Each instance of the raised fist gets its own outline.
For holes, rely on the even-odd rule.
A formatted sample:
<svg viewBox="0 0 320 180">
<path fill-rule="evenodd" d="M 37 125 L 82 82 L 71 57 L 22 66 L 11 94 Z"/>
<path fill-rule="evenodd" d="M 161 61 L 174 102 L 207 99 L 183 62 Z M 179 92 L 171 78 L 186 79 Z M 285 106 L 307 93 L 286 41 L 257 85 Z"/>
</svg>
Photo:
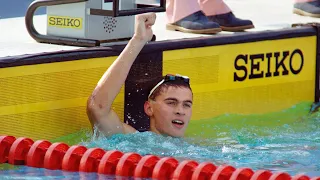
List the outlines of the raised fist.
<svg viewBox="0 0 320 180">
<path fill-rule="evenodd" d="M 142 14 L 136 15 L 135 27 L 135 31 L 134 38 L 140 39 L 141 40 L 145 42 L 147 42 L 151 40 L 153 36 L 152 26 L 154 25 L 156 18 L 156 14 L 154 13 L 144 13 L 146 14 Z"/>
</svg>

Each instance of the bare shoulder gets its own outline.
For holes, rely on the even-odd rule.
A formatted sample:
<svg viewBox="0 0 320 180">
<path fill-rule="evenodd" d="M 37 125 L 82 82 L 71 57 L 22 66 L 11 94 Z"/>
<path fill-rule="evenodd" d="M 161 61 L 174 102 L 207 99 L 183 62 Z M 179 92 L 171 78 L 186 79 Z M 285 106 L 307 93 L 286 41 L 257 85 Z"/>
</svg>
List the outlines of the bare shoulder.
<svg viewBox="0 0 320 180">
<path fill-rule="evenodd" d="M 126 133 L 125 134 L 137 132 L 136 131 L 133 127 L 122 122 L 119 117 L 113 109 L 110 109 L 110 111 L 106 112 L 89 111 L 88 114 L 92 126 L 98 126 L 100 131 L 102 131 L 105 135 L 120 134 Z"/>
</svg>

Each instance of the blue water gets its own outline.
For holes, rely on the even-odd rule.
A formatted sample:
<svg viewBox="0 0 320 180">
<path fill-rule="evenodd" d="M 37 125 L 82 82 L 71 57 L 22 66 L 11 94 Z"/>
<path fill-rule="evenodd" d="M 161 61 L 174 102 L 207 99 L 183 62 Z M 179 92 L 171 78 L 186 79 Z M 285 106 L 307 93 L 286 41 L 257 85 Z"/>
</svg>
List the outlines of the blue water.
<svg viewBox="0 0 320 180">
<path fill-rule="evenodd" d="M 100 147 L 106 150 L 112 150 L 116 149 L 125 152 L 136 152 L 142 155 L 153 154 L 160 156 L 172 156 L 179 160 L 192 159 L 199 162 L 208 161 L 212 162 L 218 165 L 226 163 L 238 167 L 249 167 L 255 170 L 262 169 L 267 169 L 276 172 L 286 172 L 292 175 L 303 173 L 311 177 L 320 176 L 320 115 L 315 115 L 309 118 L 303 118 L 292 124 L 286 124 L 273 128 L 267 128 L 250 126 L 239 129 L 230 129 L 230 133 L 219 132 L 218 138 L 214 138 L 202 139 L 199 137 L 178 138 L 166 137 L 148 132 L 123 135 L 116 135 L 109 137 L 94 137 L 89 141 L 80 143 L 88 147 Z M 108 179 L 113 179 L 114 177 L 100 175 L 92 173 L 74 173 L 33 168 L 23 167 L 22 168 L 4 171 L 0 171 L 0 179 L 18 179 L 22 177 L 25 179 L 52 179 L 56 178 L 77 179 L 89 179 L 101 177 Z M 253 129 L 261 128 L 262 135 L 257 135 Z M 216 130 L 216 127 L 211 128 Z"/>
</svg>

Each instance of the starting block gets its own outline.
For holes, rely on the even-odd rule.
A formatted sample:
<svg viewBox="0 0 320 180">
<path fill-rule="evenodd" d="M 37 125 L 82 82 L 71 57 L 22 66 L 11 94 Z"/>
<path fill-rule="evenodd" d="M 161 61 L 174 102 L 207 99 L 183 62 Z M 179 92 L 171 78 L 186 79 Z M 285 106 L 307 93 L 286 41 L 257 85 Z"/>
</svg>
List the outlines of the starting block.
<svg viewBox="0 0 320 180">
<path fill-rule="evenodd" d="M 61 0 L 35 0 L 29 7 L 25 19 L 26 27 L 30 36 L 38 42 L 64 45 L 83 46 L 98 46 L 102 43 L 127 40 L 133 36 L 135 22 L 134 15 L 149 12 L 165 12 L 165 0 L 161 0 L 157 3 L 153 2 L 146 3 L 141 0 Z M 40 7 L 46 7 L 47 13 L 47 34 L 45 35 L 38 33 L 34 26 L 33 21 L 34 12 Z"/>
</svg>

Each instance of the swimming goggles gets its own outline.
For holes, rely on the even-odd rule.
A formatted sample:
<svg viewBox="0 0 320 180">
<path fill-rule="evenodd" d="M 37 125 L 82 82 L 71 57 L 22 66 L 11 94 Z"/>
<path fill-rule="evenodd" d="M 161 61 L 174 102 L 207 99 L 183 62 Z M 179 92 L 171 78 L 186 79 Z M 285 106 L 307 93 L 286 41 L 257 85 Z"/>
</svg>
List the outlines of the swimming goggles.
<svg viewBox="0 0 320 180">
<path fill-rule="evenodd" d="M 164 79 L 159 82 L 150 92 L 148 96 L 148 98 L 152 95 L 155 90 L 161 85 L 166 82 L 178 80 L 181 80 L 189 85 L 190 80 L 188 76 L 183 76 L 178 74 L 174 75 L 168 74 L 164 77 Z"/>
</svg>

